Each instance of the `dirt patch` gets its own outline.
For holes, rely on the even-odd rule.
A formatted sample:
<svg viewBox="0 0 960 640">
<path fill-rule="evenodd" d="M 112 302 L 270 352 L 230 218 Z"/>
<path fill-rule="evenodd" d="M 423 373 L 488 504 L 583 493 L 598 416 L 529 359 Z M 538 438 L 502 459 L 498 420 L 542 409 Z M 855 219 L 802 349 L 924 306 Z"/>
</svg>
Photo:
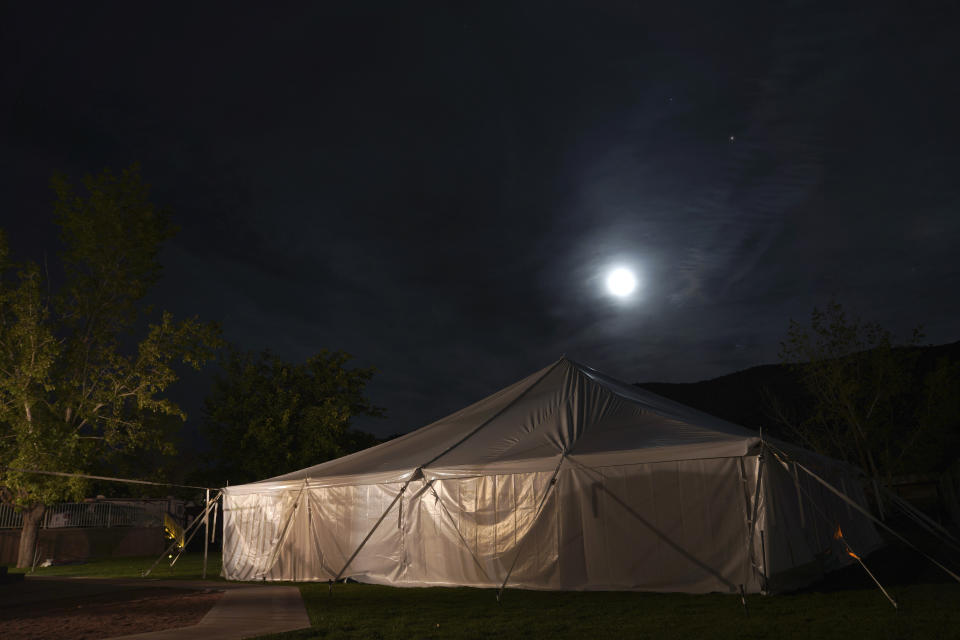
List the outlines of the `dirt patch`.
<svg viewBox="0 0 960 640">
<path fill-rule="evenodd" d="M 196 625 L 222 596 L 223 591 L 178 589 L 162 587 L 150 587 L 84 597 L 64 598 L 42 602 L 24 603 L 16 607 L 0 608 L 0 636 L 5 640 L 24 640 L 40 638 L 47 640 L 99 640 L 112 637 Z"/>
</svg>

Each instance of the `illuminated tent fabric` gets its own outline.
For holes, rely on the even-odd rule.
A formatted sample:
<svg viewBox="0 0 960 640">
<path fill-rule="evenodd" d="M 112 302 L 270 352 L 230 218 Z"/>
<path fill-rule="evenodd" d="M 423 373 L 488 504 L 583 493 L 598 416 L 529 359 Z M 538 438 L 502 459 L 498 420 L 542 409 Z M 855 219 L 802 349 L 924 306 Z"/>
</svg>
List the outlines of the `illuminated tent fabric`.
<svg viewBox="0 0 960 640">
<path fill-rule="evenodd" d="M 865 501 L 854 468 L 780 443 L 776 455 L 754 432 L 618 381 L 566 358 L 444 419 L 370 449 L 264 481 L 225 489 L 223 574 L 227 579 L 321 581 L 350 577 L 358 581 L 401 586 L 460 585 L 541 589 L 624 589 L 699 593 L 776 590 L 804 584 L 850 560 L 833 533 L 841 526 L 847 543 L 861 554 L 880 544 L 871 523 L 796 467 L 794 459 L 841 487 L 860 505 Z"/>
</svg>

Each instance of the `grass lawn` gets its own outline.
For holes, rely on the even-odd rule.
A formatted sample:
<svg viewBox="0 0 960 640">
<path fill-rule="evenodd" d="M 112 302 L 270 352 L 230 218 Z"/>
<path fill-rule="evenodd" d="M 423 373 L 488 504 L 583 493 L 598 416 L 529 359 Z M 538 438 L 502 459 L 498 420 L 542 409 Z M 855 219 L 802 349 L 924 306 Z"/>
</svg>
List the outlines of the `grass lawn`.
<svg viewBox="0 0 960 640">
<path fill-rule="evenodd" d="M 94 560 L 89 562 L 46 567 L 38 567 L 31 574 L 28 569 L 17 569 L 9 566 L 9 573 L 18 572 L 36 576 L 67 576 L 109 578 L 115 577 L 132 578 L 141 576 L 141 572 L 149 568 L 157 559 L 157 555 Z M 170 559 L 162 560 L 154 567 L 150 574 L 150 578 L 187 579 L 200 579 L 202 575 L 203 552 L 196 553 L 183 553 L 173 567 L 169 566 Z M 219 552 L 211 552 L 208 556 L 207 579 L 222 580 L 219 576 L 221 568 L 221 556 Z"/>
<path fill-rule="evenodd" d="M 542 592 L 507 590 L 499 605 L 492 590 L 461 588 L 405 589 L 357 584 L 337 584 L 331 597 L 326 584 L 300 585 L 312 624 L 312 629 L 266 637 L 287 640 L 312 638 L 385 639 L 451 638 L 458 639 L 514 638 L 528 640 L 541 638 L 668 639 L 732 638 L 743 639 L 841 638 L 858 640 L 895 638 L 940 639 L 960 638 L 960 584 L 912 584 L 889 589 L 901 606 L 896 612 L 877 589 L 849 589 L 823 593 L 814 591 L 788 595 L 748 597 L 749 617 L 744 612 L 738 596 L 602 592 Z"/>
<path fill-rule="evenodd" d="M 861 640 L 886 639 L 960 640 L 960 583 L 930 582 L 938 578 L 934 571 L 885 585 L 901 606 L 896 612 L 877 589 L 870 586 L 855 567 L 819 590 L 772 596 L 748 596 L 749 616 L 744 613 L 738 595 L 694 595 L 612 592 L 539 592 L 508 589 L 498 605 L 494 590 L 463 588 L 405 589 L 352 583 L 336 585 L 330 597 L 326 583 L 299 585 L 313 628 L 264 638 L 291 640 L 314 638 L 414 640 L 424 638 L 475 639 L 499 638 L 536 639 L 699 639 L 719 638 L 788 640 L 793 638 Z M 37 569 L 35 576 L 138 577 L 157 558 L 151 556 L 103 560 Z M 172 569 L 163 561 L 151 572 L 151 577 L 175 579 L 200 579 L 203 553 L 184 554 Z M 220 553 L 209 554 L 208 579 L 220 580 Z"/>
</svg>

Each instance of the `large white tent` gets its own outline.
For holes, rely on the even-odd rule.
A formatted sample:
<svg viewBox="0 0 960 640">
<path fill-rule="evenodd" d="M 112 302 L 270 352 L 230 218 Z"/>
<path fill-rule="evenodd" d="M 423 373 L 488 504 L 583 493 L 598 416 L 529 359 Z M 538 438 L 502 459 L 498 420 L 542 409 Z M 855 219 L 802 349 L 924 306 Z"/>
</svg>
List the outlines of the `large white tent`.
<svg viewBox="0 0 960 640">
<path fill-rule="evenodd" d="M 359 581 L 400 586 L 460 585 L 541 589 L 638 590 L 691 592 L 764 592 L 797 587 L 851 560 L 847 552 L 867 553 L 881 543 L 873 525 L 854 508 L 865 503 L 856 470 L 836 461 L 760 438 L 758 433 L 686 407 L 563 358 L 550 366 L 446 418 L 378 446 L 319 465 L 260 482 L 226 488 L 224 495 L 223 575 L 232 580 L 328 581 L 349 577 Z M 811 474 L 840 489 L 850 504 Z"/>
</svg>

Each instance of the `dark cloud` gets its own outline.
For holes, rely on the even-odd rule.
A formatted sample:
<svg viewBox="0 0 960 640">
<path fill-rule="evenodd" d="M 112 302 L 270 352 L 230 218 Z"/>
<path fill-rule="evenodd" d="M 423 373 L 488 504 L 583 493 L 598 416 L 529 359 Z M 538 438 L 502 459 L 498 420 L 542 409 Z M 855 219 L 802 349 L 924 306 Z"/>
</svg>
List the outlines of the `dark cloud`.
<svg viewBox="0 0 960 640">
<path fill-rule="evenodd" d="M 245 348 L 269 348 L 287 358 L 304 358 L 323 347 L 345 349 L 380 371 L 370 390 L 391 418 L 363 425 L 382 434 L 409 430 L 492 392 L 565 354 L 628 380 L 690 381 L 773 360 L 790 317 L 802 318 L 833 294 L 857 312 L 902 331 L 924 322 L 931 342 L 957 340 L 960 217 L 957 166 L 960 61 L 953 44 L 958 12 L 947 5 L 836 7 L 834 3 L 675 4 L 654 9 L 630 2 L 419 7 L 354 3 L 287 10 L 223 5 L 8 7 L 3 18 L 2 185 L 6 200 L 3 227 L 26 254 L 52 248 L 45 183 L 55 169 L 76 175 L 138 161 L 183 230 L 164 253 L 166 279 L 153 296 L 158 306 L 223 321 L 228 338 Z M 633 265 L 642 285 L 631 301 L 611 301 L 602 290 L 603 273 L 614 264 Z M 206 379 L 192 376 L 182 395 L 197 408 Z"/>
</svg>

